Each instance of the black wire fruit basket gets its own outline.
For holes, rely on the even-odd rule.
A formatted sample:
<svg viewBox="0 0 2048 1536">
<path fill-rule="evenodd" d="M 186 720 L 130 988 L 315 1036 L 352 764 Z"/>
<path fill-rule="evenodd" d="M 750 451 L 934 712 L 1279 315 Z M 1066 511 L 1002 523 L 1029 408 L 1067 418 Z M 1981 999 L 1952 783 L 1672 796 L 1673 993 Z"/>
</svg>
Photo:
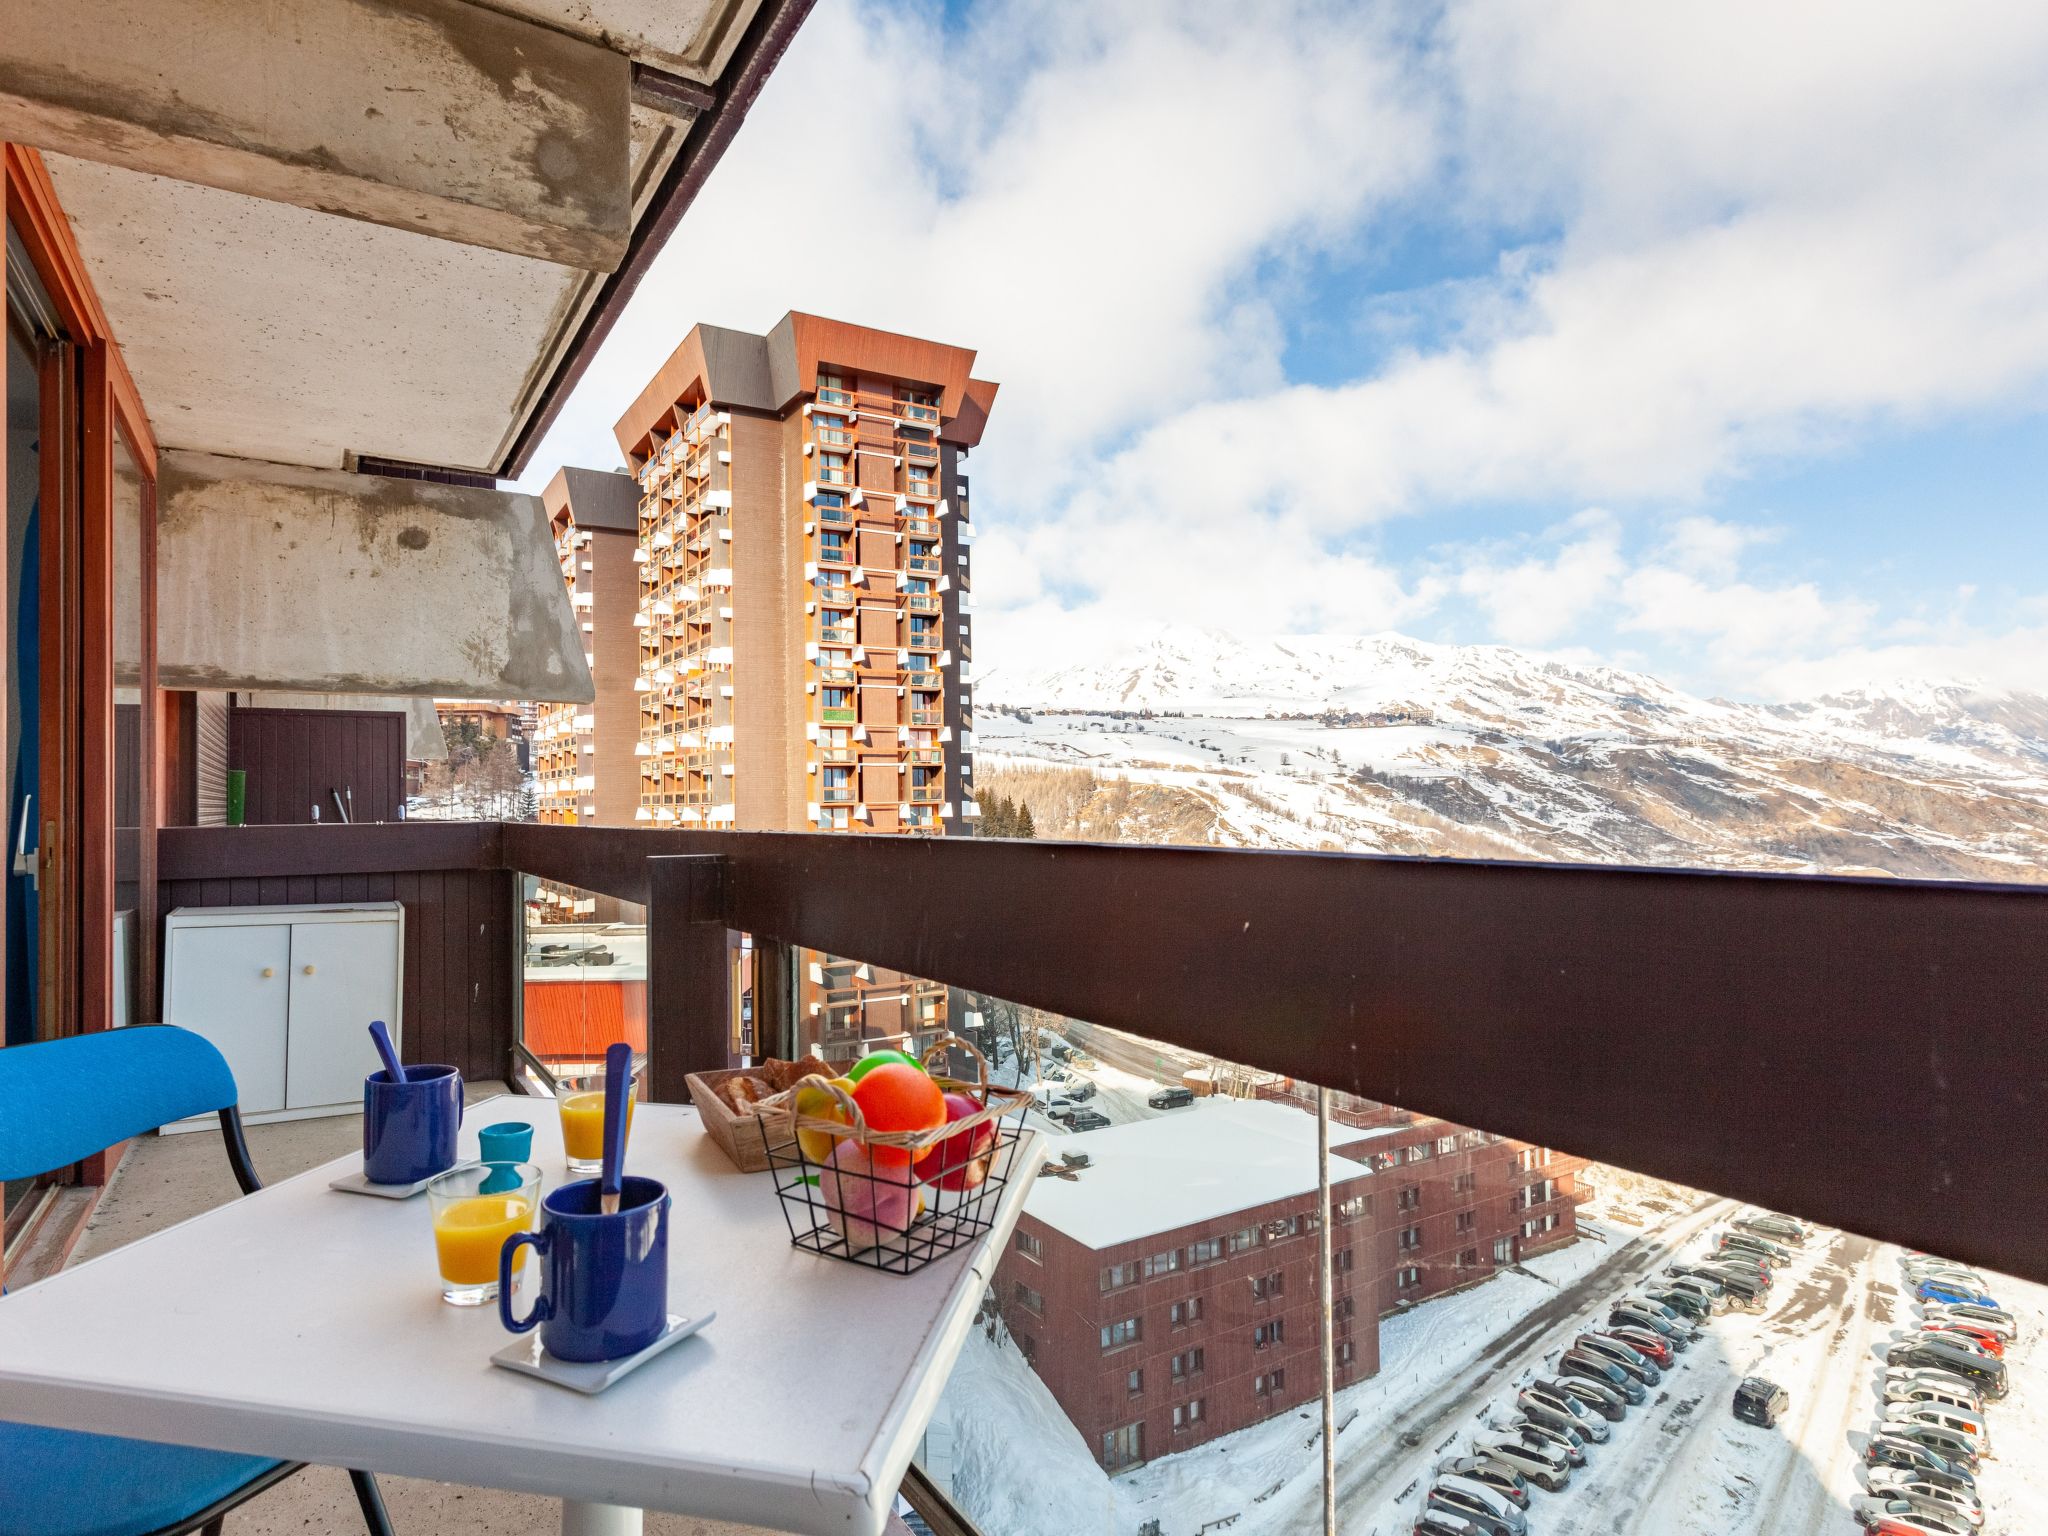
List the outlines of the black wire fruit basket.
<svg viewBox="0 0 2048 1536">
<path fill-rule="evenodd" d="M 972 1097 L 977 1107 L 941 1127 L 912 1133 L 870 1129 L 853 1097 L 822 1074 L 806 1077 L 784 1093 L 762 1102 L 757 1111 L 771 1173 L 795 1247 L 896 1274 L 909 1274 L 989 1232 L 1013 1172 L 1022 1136 L 1021 1114 L 1031 1095 L 991 1084 L 986 1060 L 970 1041 L 948 1034 L 931 1044 L 922 1061 L 943 1092 Z M 978 1063 L 979 1081 L 967 1081 L 935 1069 L 950 1049 L 962 1049 Z"/>
</svg>

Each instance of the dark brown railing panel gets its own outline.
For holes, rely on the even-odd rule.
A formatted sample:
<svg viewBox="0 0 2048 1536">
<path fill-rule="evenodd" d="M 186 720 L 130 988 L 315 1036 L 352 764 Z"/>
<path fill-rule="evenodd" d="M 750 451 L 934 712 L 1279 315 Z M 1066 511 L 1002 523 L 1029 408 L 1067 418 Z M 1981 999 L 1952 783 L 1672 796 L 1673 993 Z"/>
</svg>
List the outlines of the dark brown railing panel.
<svg viewBox="0 0 2048 1536">
<path fill-rule="evenodd" d="M 197 880 L 286 875 L 329 875 L 448 869 L 497 869 L 506 867 L 497 850 L 502 831 L 498 822 L 413 822 L 310 826 L 264 825 L 238 827 L 164 827 L 159 833 L 158 880 Z"/>
<path fill-rule="evenodd" d="M 645 901 L 648 855 L 718 853 L 727 859 L 726 925 L 965 987 L 2036 1278 L 2048 1279 L 2048 1156 L 2039 1126 L 2048 1090 L 2048 889 L 1209 849 L 508 826 L 492 849 L 506 866 Z M 671 939 L 673 923 L 650 912 L 650 955 Z M 290 832 L 313 842 L 370 828 Z"/>
</svg>

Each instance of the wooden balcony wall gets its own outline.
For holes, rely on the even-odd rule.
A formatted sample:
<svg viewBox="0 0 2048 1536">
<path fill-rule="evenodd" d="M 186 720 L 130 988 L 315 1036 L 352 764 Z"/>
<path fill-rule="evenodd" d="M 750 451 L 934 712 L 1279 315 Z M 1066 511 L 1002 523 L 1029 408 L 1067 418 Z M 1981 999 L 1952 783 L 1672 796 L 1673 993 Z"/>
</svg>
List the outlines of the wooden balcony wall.
<svg viewBox="0 0 2048 1536">
<path fill-rule="evenodd" d="M 729 1030 L 727 930 L 753 933 L 760 953 L 802 945 L 1138 1034 L 1279 1074 L 2039 1280 L 2048 1280 L 2048 1143 L 2038 1133 L 2048 1087 L 2048 887 L 1070 843 L 563 828 L 522 823 L 165 830 L 159 855 L 168 904 L 209 879 L 225 901 L 279 876 L 391 879 L 464 870 L 485 877 L 456 903 L 439 887 L 438 947 L 408 955 L 408 1002 L 424 965 L 449 967 L 426 988 L 415 1038 L 503 1056 L 511 1005 L 492 1006 L 482 968 L 511 973 L 512 869 L 648 905 L 652 1083 L 657 1098 L 678 1098 L 691 1063 L 722 1063 Z"/>
</svg>

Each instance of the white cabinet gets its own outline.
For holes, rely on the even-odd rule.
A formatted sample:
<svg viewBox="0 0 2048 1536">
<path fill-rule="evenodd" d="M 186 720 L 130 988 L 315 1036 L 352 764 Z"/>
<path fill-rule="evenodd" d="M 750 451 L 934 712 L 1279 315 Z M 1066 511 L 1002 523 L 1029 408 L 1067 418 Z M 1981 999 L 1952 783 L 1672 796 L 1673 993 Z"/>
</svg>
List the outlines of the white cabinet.
<svg viewBox="0 0 2048 1536">
<path fill-rule="evenodd" d="M 397 903 L 351 903 L 322 906 L 179 908 L 166 918 L 164 1020 L 204 1036 L 220 1049 L 236 1079 L 244 1119 L 261 1121 L 355 1112 L 361 1107 L 363 1079 L 380 1065 L 367 1028 L 372 1019 L 385 1019 L 395 1043 L 402 1041 L 403 908 Z M 185 1122 L 176 1128 L 197 1128 L 205 1119 Z"/>
</svg>

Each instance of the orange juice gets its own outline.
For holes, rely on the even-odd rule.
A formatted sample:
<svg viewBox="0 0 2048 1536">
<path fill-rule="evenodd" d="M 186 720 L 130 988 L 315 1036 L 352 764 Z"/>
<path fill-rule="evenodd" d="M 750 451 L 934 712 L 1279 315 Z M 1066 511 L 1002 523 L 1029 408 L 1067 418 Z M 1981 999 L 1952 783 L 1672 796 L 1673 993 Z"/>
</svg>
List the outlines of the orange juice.
<svg viewBox="0 0 2048 1536">
<path fill-rule="evenodd" d="M 435 1215 L 435 1237 L 441 1275 L 445 1284 L 460 1286 L 496 1284 L 499 1273 L 499 1255 L 507 1238 L 532 1227 L 532 1204 L 522 1195 L 476 1195 L 449 1203 Z M 513 1266 L 515 1273 L 524 1263 L 527 1249 L 523 1246 L 514 1252 Z"/>
<path fill-rule="evenodd" d="M 603 1160 L 604 1093 L 599 1090 L 567 1094 L 558 1103 L 566 1155 L 570 1161 L 581 1164 L 598 1164 Z M 629 1141 L 634 1099 L 629 1098 L 626 1105 L 627 1131 Z"/>
</svg>

